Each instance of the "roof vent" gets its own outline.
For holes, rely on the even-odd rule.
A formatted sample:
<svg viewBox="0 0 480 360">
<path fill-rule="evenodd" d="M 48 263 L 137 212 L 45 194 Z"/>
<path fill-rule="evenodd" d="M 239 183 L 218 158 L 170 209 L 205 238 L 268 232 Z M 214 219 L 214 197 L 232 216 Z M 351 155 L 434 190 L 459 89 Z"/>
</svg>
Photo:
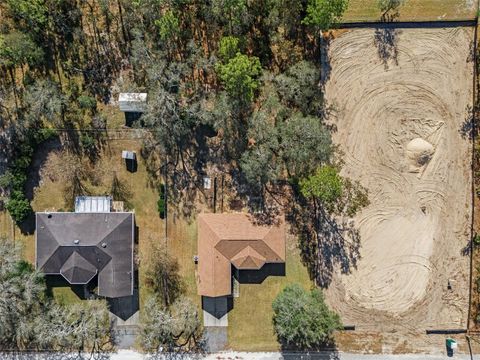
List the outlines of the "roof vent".
<svg viewBox="0 0 480 360">
<path fill-rule="evenodd" d="M 102 248 L 106 248 L 107 246 L 107 245 L 104 241 L 101 245 Z"/>
<path fill-rule="evenodd" d="M 47 216 L 47 218 L 50 218 L 48 219 L 52 218 L 52 214 L 48 213 Z"/>
<path fill-rule="evenodd" d="M 74 244 L 79 244 L 80 242 L 80 240 L 76 239 L 72 242 L 74 242 Z"/>
</svg>

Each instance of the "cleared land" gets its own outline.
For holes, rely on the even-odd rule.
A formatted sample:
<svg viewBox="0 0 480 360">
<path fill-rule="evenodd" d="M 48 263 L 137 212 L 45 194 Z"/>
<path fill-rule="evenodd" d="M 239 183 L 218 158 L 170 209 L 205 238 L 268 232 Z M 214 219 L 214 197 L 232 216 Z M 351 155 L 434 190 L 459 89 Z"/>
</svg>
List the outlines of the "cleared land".
<svg viewBox="0 0 480 360">
<path fill-rule="evenodd" d="M 407 0 L 404 5 L 399 8 L 397 21 L 421 21 L 444 20 L 450 20 L 473 19 L 476 11 L 476 1 L 472 0 Z M 380 21 L 381 13 L 377 6 L 377 0 L 350 0 L 348 8 L 342 20 L 348 22 L 373 21 Z"/>
<path fill-rule="evenodd" d="M 360 181 L 369 191 L 370 205 L 355 218 L 360 233 L 362 246 L 358 268 L 348 275 L 337 275 L 328 292 L 330 303 L 342 316 L 344 323 L 355 325 L 358 330 L 395 333 L 400 344 L 406 339 L 422 341 L 426 329 L 465 328 L 467 319 L 469 256 L 463 251 L 470 239 L 471 203 L 471 144 L 466 129 L 471 111 L 473 65 L 471 58 L 473 29 L 357 30 L 343 33 L 329 45 L 329 55 L 331 70 L 326 87 L 327 100 L 335 109 L 332 119 L 337 128 L 333 138 L 345 154 L 344 174 Z M 446 288 L 449 281 L 453 289 Z"/>
</svg>

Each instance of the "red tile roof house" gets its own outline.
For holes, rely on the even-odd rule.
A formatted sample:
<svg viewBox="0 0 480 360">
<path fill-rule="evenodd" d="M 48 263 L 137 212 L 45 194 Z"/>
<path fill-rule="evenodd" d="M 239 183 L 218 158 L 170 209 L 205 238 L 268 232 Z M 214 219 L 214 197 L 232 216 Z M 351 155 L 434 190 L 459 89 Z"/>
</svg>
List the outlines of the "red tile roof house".
<svg viewBox="0 0 480 360">
<path fill-rule="evenodd" d="M 277 223 L 273 225 L 266 225 L 256 224 L 253 218 L 247 214 L 241 213 L 220 214 L 204 213 L 198 216 L 198 294 L 205 297 L 217 297 L 228 296 L 232 294 L 232 266 L 238 270 L 261 270 L 265 264 L 274 263 L 285 263 L 285 223 L 283 217 L 278 219 Z"/>
</svg>

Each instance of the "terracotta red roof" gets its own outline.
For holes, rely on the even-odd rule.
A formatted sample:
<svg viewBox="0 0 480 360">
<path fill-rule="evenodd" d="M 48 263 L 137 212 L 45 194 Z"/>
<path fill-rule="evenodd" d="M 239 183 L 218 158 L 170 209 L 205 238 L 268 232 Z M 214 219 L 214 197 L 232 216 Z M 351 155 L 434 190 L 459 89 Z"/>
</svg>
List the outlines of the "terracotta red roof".
<svg viewBox="0 0 480 360">
<path fill-rule="evenodd" d="M 250 216 L 242 213 L 226 214 L 209 214 L 205 213 L 198 216 L 198 253 L 199 257 L 198 266 L 198 295 L 213 297 L 231 295 L 231 264 L 241 270 L 257 270 L 262 268 L 265 263 L 285 263 L 285 225 L 283 217 L 278 219 L 276 225 L 264 225 L 256 224 Z"/>
</svg>

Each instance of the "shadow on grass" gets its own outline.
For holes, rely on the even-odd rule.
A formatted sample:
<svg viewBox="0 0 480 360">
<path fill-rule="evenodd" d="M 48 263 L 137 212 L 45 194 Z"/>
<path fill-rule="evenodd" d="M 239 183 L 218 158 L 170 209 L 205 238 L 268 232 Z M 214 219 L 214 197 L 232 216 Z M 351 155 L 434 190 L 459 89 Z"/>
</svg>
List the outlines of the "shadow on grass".
<svg viewBox="0 0 480 360">
<path fill-rule="evenodd" d="M 45 275 L 46 287 L 47 296 L 54 298 L 54 288 L 69 288 L 77 296 L 79 300 L 86 300 L 90 298 L 89 294 L 93 292 L 97 286 L 98 282 L 96 275 L 87 285 L 72 285 L 64 278 L 60 275 Z M 64 299 L 55 299 L 61 302 L 66 300 Z"/>
<path fill-rule="evenodd" d="M 23 235 L 30 235 L 34 234 L 36 224 L 35 223 L 35 214 L 36 213 L 32 212 L 27 216 L 27 218 L 20 223 L 17 224 L 20 230 Z"/>
<path fill-rule="evenodd" d="M 237 279 L 240 284 L 260 284 L 264 282 L 267 277 L 272 276 L 285 276 L 286 274 L 285 263 L 266 263 L 261 269 L 257 270 L 239 270 L 232 266 L 232 272 L 233 276 Z"/>
<path fill-rule="evenodd" d="M 329 286 L 332 280 L 333 275 L 338 267 L 343 274 L 349 274 L 351 270 L 356 268 L 360 255 L 360 251 L 361 241 L 359 232 L 352 221 L 348 219 L 338 219 L 314 209 L 312 205 L 305 202 L 298 198 L 299 203 L 293 204 L 287 212 L 287 220 L 292 226 L 292 232 L 299 237 L 299 245 L 302 261 L 308 269 L 310 277 L 314 280 L 317 285 L 324 288 Z"/>
</svg>

